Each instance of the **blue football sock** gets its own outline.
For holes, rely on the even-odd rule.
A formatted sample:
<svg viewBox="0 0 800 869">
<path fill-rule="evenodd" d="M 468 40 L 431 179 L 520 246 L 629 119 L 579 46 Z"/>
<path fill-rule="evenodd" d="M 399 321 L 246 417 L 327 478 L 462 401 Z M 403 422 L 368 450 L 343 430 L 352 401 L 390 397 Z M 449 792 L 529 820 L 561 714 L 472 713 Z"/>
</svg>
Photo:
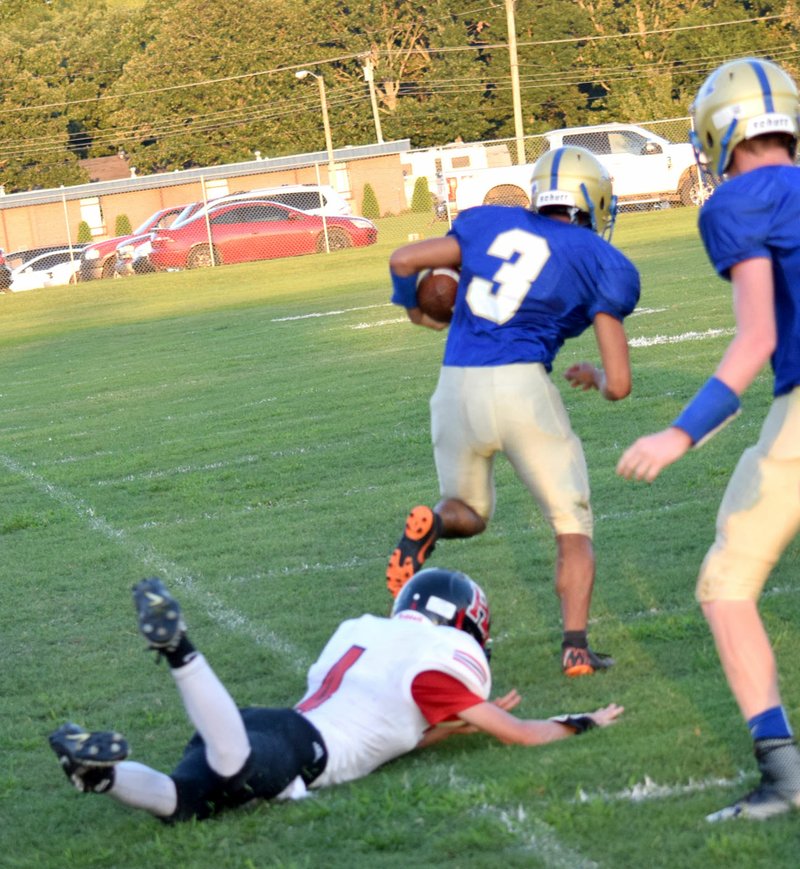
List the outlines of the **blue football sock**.
<svg viewBox="0 0 800 869">
<path fill-rule="evenodd" d="M 777 706 L 766 710 L 752 717 L 747 723 L 753 740 L 784 738 L 789 738 L 794 735 L 782 706 Z"/>
</svg>

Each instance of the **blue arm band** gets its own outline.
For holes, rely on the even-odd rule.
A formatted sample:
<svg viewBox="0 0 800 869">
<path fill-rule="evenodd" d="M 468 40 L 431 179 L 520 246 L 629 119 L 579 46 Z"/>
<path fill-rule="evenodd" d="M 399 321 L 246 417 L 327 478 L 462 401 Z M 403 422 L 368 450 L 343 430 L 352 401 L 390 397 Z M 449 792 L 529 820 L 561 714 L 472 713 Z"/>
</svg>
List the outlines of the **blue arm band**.
<svg viewBox="0 0 800 869">
<path fill-rule="evenodd" d="M 408 276 L 399 276 L 390 269 L 390 273 L 393 287 L 393 293 L 391 299 L 392 303 L 408 308 L 413 308 L 417 307 L 417 281 L 418 275 L 415 273 Z"/>
<path fill-rule="evenodd" d="M 722 381 L 712 376 L 701 388 L 672 425 L 686 432 L 690 437 L 694 446 L 698 446 L 717 432 L 739 412 L 740 402 L 736 393 Z"/>
</svg>

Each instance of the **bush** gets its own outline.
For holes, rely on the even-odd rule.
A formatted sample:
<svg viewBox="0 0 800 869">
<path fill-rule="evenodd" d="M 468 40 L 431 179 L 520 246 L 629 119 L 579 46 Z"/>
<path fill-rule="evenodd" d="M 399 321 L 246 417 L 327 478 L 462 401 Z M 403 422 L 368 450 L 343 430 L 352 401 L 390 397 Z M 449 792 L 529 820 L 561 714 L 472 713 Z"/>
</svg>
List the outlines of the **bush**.
<svg viewBox="0 0 800 869">
<path fill-rule="evenodd" d="M 115 236 L 130 235 L 133 233 L 131 222 L 127 214 L 120 214 L 116 216 L 115 225 Z"/>
<path fill-rule="evenodd" d="M 90 243 L 92 240 L 91 230 L 88 223 L 82 220 L 78 226 L 77 243 Z"/>
<path fill-rule="evenodd" d="M 361 212 L 364 217 L 371 219 L 376 219 L 380 217 L 380 210 L 377 198 L 374 190 L 370 184 L 366 183 L 363 191 L 362 210 Z"/>
<path fill-rule="evenodd" d="M 432 199 L 432 195 L 429 189 L 427 178 L 421 176 L 416 179 L 413 191 L 411 206 L 412 213 L 429 213 L 432 209 L 433 204 Z"/>
</svg>

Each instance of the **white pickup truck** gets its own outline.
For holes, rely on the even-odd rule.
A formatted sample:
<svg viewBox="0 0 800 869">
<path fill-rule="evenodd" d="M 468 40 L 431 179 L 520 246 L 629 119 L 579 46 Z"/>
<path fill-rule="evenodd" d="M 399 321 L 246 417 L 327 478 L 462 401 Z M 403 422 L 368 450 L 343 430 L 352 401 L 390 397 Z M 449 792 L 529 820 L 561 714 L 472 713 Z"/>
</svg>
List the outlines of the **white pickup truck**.
<svg viewBox="0 0 800 869">
<path fill-rule="evenodd" d="M 540 137 L 541 153 L 566 145 L 580 146 L 592 152 L 611 174 L 615 193 L 620 203 L 677 203 L 685 205 L 699 205 L 710 192 L 710 180 L 703 174 L 702 182 L 690 143 L 673 143 L 643 128 L 634 125 L 613 123 L 594 126 L 568 128 L 547 132 Z M 458 173 L 447 179 L 451 207 L 458 211 L 480 204 L 530 205 L 531 163 L 513 166 L 503 166 Z"/>
</svg>

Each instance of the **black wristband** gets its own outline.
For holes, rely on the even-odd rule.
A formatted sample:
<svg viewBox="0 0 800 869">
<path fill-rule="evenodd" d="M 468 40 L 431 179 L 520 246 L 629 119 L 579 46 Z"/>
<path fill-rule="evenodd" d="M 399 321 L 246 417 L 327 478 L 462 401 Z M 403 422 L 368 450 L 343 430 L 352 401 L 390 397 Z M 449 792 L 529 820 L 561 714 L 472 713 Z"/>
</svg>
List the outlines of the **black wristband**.
<svg viewBox="0 0 800 869">
<path fill-rule="evenodd" d="M 566 715 L 556 716 L 550 719 L 555 722 L 572 728 L 577 736 L 597 726 L 594 720 L 587 714 L 578 714 L 576 715 Z"/>
</svg>

